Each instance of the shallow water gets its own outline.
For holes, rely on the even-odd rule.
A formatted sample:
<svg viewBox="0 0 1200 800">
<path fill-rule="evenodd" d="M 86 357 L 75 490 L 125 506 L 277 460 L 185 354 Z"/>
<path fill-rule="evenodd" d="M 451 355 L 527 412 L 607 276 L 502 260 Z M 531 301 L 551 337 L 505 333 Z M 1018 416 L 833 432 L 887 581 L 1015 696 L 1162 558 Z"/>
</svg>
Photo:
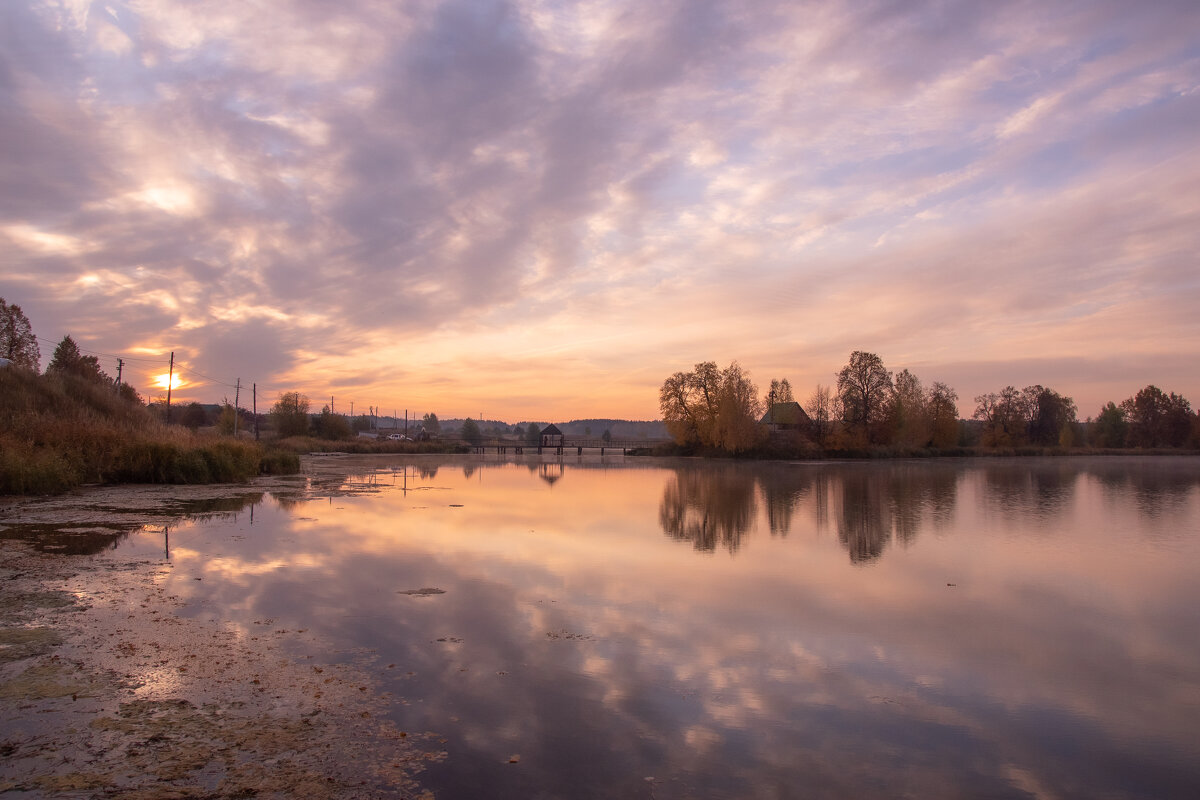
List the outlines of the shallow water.
<svg viewBox="0 0 1200 800">
<path fill-rule="evenodd" d="M 239 509 L 121 538 L 113 555 L 170 559 L 169 592 L 187 602 L 181 613 L 247 630 L 262 624 L 309 631 L 329 646 L 328 659 L 371 656 L 398 703 L 393 717 L 402 730 L 439 732 L 450 757 L 420 777 L 440 798 L 619 797 L 1193 797 L 1200 789 L 1200 458 L 970 460 L 833 464 L 735 464 L 623 458 L 505 461 L 483 456 L 314 458 L 307 492 L 247 494 Z"/>
</svg>

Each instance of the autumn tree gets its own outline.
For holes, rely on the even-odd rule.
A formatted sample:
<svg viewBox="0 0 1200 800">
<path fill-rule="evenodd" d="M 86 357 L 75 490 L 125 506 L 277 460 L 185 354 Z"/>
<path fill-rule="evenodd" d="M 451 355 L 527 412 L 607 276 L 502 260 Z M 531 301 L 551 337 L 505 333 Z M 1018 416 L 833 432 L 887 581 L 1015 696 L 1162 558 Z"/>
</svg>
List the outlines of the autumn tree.
<svg viewBox="0 0 1200 800">
<path fill-rule="evenodd" d="M 691 372 L 676 372 L 665 380 L 660 390 L 660 408 L 666 428 L 676 442 L 683 444 L 706 443 L 710 441 L 716 413 L 716 406 L 719 393 L 719 372 L 714 362 L 699 362 Z"/>
<path fill-rule="evenodd" d="M 757 395 L 757 389 L 746 372 L 734 361 L 724 370 L 719 370 L 714 362 L 699 362 L 691 372 L 677 372 L 665 380 L 660 390 L 660 407 L 667 430 L 678 444 L 697 444 L 738 453 L 760 444 L 763 433 L 756 423 L 762 412 L 762 404 Z"/>
<path fill-rule="evenodd" d="M 887 400 L 886 417 L 886 429 L 890 434 L 889 439 L 894 444 L 910 447 L 926 447 L 930 438 L 925 390 L 918 378 L 906 368 L 895 376 L 890 394 Z"/>
<path fill-rule="evenodd" d="M 981 441 L 986 446 L 1014 446 L 1024 442 L 1028 425 L 1027 418 L 1027 404 L 1022 393 L 1010 384 L 998 393 L 989 393 L 977 396 L 974 401 L 978 404 L 973 416 L 984 423 Z"/>
<path fill-rule="evenodd" d="M 957 404 L 958 397 L 954 389 L 942 382 L 934 382 L 928 391 L 926 398 L 926 411 L 929 425 L 930 445 L 936 448 L 946 448 L 955 446 L 959 439 L 959 414 Z"/>
<path fill-rule="evenodd" d="M 282 437 L 307 435 L 309 428 L 309 399 L 304 395 L 297 392 L 287 392 L 282 394 L 272 408 L 270 414 L 278 436 Z"/>
<path fill-rule="evenodd" d="M 885 367 L 877 354 L 855 351 L 851 354 L 849 362 L 838 374 L 837 391 L 842 403 L 843 417 L 848 427 L 856 431 L 864 442 L 871 441 L 876 429 L 884 416 L 888 394 L 893 388 L 892 375 Z"/>
<path fill-rule="evenodd" d="M 4 298 L 0 297 L 0 356 L 9 360 L 14 364 L 38 372 L 40 365 L 40 350 L 29 321 L 18 304 L 7 304 Z"/>
<path fill-rule="evenodd" d="M 713 445 L 728 452 L 735 453 L 751 449 L 761 443 L 765 433 L 757 423 L 763 409 L 757 395 L 757 389 L 746 372 L 734 361 L 722 372 L 712 441 Z"/>
<path fill-rule="evenodd" d="M 818 444 L 823 446 L 831 433 L 833 421 L 837 415 L 835 407 L 836 399 L 830 387 L 818 384 L 804 408 L 812 423 L 813 438 Z"/>
</svg>

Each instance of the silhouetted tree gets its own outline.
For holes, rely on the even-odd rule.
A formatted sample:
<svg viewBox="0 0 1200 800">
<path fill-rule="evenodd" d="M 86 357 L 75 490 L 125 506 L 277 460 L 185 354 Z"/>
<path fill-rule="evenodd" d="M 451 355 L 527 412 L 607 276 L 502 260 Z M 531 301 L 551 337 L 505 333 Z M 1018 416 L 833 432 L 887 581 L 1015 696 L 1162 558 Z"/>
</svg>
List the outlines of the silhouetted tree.
<svg viewBox="0 0 1200 800">
<path fill-rule="evenodd" d="M 83 355 L 72 338 L 68 334 L 60 342 L 55 349 L 51 362 L 47 368 L 47 372 L 68 375 L 73 375 L 91 380 L 102 381 L 110 381 L 109 377 L 100 368 L 98 358 L 92 355 Z"/>
<path fill-rule="evenodd" d="M 423 417 L 423 428 L 428 434 L 435 435 L 440 433 L 440 423 L 435 413 L 426 413 Z"/>
<path fill-rule="evenodd" d="M 772 379 L 765 400 L 765 406 L 768 412 L 778 403 L 791 402 L 795 400 L 790 383 L 786 377 L 782 379 Z"/>
<path fill-rule="evenodd" d="M 892 375 L 885 367 L 877 354 L 855 351 L 851 354 L 849 362 L 838 374 L 838 393 L 841 400 L 844 420 L 848 427 L 858 432 L 864 443 L 872 441 L 875 429 L 884 416 L 888 394 L 893 386 Z"/>
<path fill-rule="evenodd" d="M 889 435 L 885 437 L 895 444 L 910 447 L 924 447 L 928 445 L 930 436 L 926 394 L 920 380 L 907 369 L 895 375 L 891 393 L 887 400 L 886 419 L 886 429 Z"/>
<path fill-rule="evenodd" d="M 465 440 L 473 444 L 479 444 L 482 440 L 482 434 L 478 425 L 474 420 L 468 417 L 464 421 L 461 427 L 460 435 Z"/>
<path fill-rule="evenodd" d="M 1124 411 L 1114 403 L 1109 401 L 1097 416 L 1091 427 L 1091 441 L 1095 446 L 1109 448 L 1120 448 L 1125 446 L 1128 427 Z"/>
<path fill-rule="evenodd" d="M 1028 421 L 1027 435 L 1031 442 L 1046 446 L 1069 443 L 1062 440 L 1072 436 L 1071 427 L 1076 418 L 1076 406 L 1072 399 L 1040 385 L 1026 387 L 1022 394 Z"/>
<path fill-rule="evenodd" d="M 818 384 L 805 407 L 806 412 L 812 422 L 812 431 L 814 440 L 823 447 L 831 432 L 833 420 L 837 417 L 835 406 L 837 400 L 829 387 Z"/>
<path fill-rule="evenodd" d="M 1121 407 L 1129 424 L 1127 443 L 1134 447 L 1173 447 L 1184 446 L 1188 441 L 1192 424 L 1190 402 L 1175 393 L 1166 394 L 1155 385 L 1148 385 L 1132 397 L 1122 402 Z"/>
<path fill-rule="evenodd" d="M 313 435 L 324 439 L 333 440 L 351 438 L 355 433 L 345 415 L 335 414 L 327 403 L 322 408 L 320 414 L 311 422 Z"/>
<path fill-rule="evenodd" d="M 40 367 L 40 350 L 29 321 L 18 304 L 7 304 L 4 298 L 0 297 L 0 357 L 9 359 L 14 365 L 37 371 Z"/>
<path fill-rule="evenodd" d="M 524 442 L 531 445 L 535 445 L 539 444 L 540 438 L 540 428 L 535 422 L 530 422 L 524 434 Z"/>
<path fill-rule="evenodd" d="M 298 436 L 307 435 L 309 427 L 309 401 L 307 397 L 297 392 L 287 392 L 282 394 L 271 410 L 270 415 L 279 437 Z"/>
<path fill-rule="evenodd" d="M 1024 442 L 1028 425 L 1027 405 L 1021 392 L 1011 385 L 1006 387 L 999 392 L 980 395 L 975 398 L 977 406 L 973 417 L 985 423 L 981 441 L 986 446 L 1013 446 Z"/>
<path fill-rule="evenodd" d="M 185 426 L 193 430 L 208 424 L 208 414 L 204 407 L 198 402 L 190 402 L 183 410 L 180 421 Z"/>
</svg>

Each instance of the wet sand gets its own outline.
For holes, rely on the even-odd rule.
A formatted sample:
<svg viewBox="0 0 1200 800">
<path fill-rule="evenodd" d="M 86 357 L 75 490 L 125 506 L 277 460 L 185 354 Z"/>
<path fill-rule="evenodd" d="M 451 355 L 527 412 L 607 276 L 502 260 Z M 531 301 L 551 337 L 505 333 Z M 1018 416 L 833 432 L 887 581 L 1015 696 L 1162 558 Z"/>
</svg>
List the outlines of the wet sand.
<svg viewBox="0 0 1200 800">
<path fill-rule="evenodd" d="M 301 497 L 314 489 L 313 477 L 265 478 L 247 485 L 208 487 L 97 487 L 46 500 L 0 498 L 0 794 L 14 798 L 322 798 L 431 797 L 418 785 L 422 764 L 445 757 L 437 734 L 401 731 L 385 717 L 402 699 L 379 690 L 378 676 L 397 665 L 379 664 L 371 653 L 359 653 L 347 663 L 330 663 L 328 648 L 306 631 L 281 629 L 269 619 L 256 620 L 248 631 L 217 620 L 181 616 L 182 601 L 162 588 L 175 566 L 169 561 L 123 558 L 111 550 L 111 542 L 127 532 L 168 525 L 181 518 L 226 513 L 256 493 Z"/>
</svg>

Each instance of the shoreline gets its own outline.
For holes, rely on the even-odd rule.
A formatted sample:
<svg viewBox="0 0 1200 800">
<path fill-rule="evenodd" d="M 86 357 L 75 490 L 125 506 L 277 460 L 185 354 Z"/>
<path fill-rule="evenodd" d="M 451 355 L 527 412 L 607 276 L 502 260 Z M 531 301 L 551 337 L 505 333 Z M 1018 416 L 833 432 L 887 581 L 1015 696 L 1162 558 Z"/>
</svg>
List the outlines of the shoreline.
<svg viewBox="0 0 1200 800">
<path fill-rule="evenodd" d="M 249 494 L 307 492 L 306 479 L 263 478 L 244 484 L 189 487 L 100 487 L 51 498 L 23 499 L 0 507 L 0 704 L 4 721 L 0 734 L 0 795 L 40 797 L 118 797 L 138 799 L 260 797 L 301 798 L 433 797 L 415 781 L 424 763 L 446 757 L 437 735 L 400 731 L 386 716 L 401 700 L 381 691 L 376 675 L 385 668 L 365 653 L 348 663 L 328 663 L 329 650 L 308 632 L 276 629 L 272 620 L 256 620 L 252 630 L 181 615 L 183 601 L 166 593 L 163 580 L 176 568 L 170 561 L 119 557 L 106 546 L 132 531 L 222 512 L 222 502 L 235 503 Z"/>
</svg>

